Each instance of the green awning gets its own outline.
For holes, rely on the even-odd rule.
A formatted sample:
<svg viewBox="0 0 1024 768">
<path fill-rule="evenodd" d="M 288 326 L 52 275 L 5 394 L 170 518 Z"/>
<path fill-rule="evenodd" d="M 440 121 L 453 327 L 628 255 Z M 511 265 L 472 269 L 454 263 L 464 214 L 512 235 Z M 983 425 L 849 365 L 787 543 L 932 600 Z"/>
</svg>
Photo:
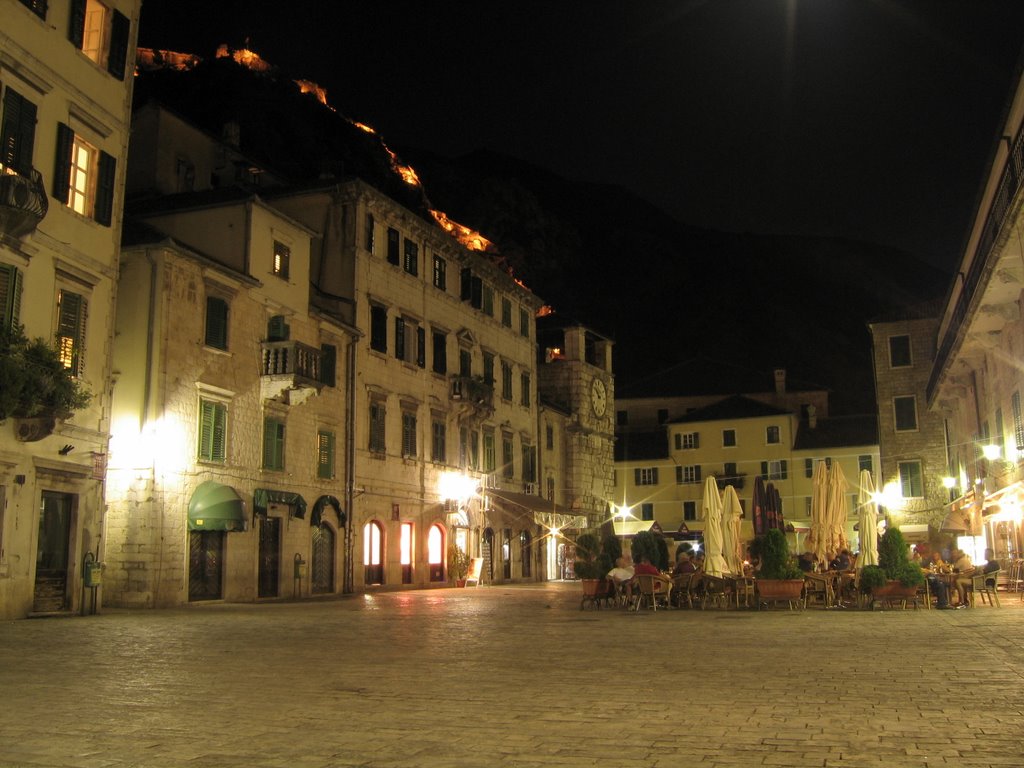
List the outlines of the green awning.
<svg viewBox="0 0 1024 768">
<path fill-rule="evenodd" d="M 304 518 L 307 505 L 302 496 L 296 493 L 277 490 L 256 488 L 254 492 L 253 504 L 255 513 L 266 516 L 268 512 L 268 507 L 271 503 L 288 505 L 293 507 L 293 516 L 301 519 Z"/>
<path fill-rule="evenodd" d="M 245 529 L 246 518 L 243 500 L 232 487 L 213 481 L 205 481 L 198 486 L 193 493 L 188 506 L 188 530 L 231 531 L 240 531 Z"/>
</svg>

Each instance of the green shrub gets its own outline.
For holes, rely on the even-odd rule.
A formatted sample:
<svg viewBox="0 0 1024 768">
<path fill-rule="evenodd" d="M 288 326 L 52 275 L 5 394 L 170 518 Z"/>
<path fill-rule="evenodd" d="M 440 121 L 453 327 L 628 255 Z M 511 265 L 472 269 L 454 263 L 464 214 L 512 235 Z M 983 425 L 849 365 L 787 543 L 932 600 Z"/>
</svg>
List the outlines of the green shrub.
<svg viewBox="0 0 1024 768">
<path fill-rule="evenodd" d="M 881 567 L 876 565 L 870 565 L 862 568 L 860 573 L 859 582 L 861 592 L 865 593 L 870 593 L 872 589 L 882 586 L 889 580 L 887 575 Z"/>
<path fill-rule="evenodd" d="M 651 531 L 641 531 L 634 536 L 631 545 L 631 553 L 634 563 L 639 563 L 645 558 L 654 566 L 663 571 L 668 569 L 668 549 L 663 537 Z"/>
<path fill-rule="evenodd" d="M 65 419 L 89 404 L 92 396 L 62 363 L 56 349 L 42 338 L 28 339 L 21 326 L 0 328 L 0 421 L 9 417 L 25 418 L 41 416 Z"/>
<path fill-rule="evenodd" d="M 577 577 L 581 579 L 598 579 L 604 577 L 610 568 L 605 568 L 601 557 L 602 553 L 600 540 L 596 534 L 587 532 L 580 535 L 576 541 L 576 552 L 574 568 Z"/>
<path fill-rule="evenodd" d="M 761 559 L 761 568 L 757 575 L 762 579 L 777 580 L 802 579 L 804 574 L 792 561 L 789 554 L 788 543 L 783 532 L 777 529 L 771 529 L 762 536 L 755 538 L 751 545 L 751 554 Z"/>
</svg>

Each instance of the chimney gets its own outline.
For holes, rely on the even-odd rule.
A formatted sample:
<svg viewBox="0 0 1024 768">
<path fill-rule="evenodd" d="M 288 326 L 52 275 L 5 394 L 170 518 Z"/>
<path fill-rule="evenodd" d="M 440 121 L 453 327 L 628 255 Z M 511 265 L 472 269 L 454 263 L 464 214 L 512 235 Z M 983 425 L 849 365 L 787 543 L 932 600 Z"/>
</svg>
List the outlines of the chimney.
<svg viewBox="0 0 1024 768">
<path fill-rule="evenodd" d="M 782 368 L 778 368 L 774 370 L 775 389 L 776 395 L 783 395 L 786 391 L 786 371 Z"/>
<path fill-rule="evenodd" d="M 810 429 L 815 429 L 817 424 L 816 409 L 815 405 L 807 405 L 807 412 L 808 424 Z"/>
</svg>

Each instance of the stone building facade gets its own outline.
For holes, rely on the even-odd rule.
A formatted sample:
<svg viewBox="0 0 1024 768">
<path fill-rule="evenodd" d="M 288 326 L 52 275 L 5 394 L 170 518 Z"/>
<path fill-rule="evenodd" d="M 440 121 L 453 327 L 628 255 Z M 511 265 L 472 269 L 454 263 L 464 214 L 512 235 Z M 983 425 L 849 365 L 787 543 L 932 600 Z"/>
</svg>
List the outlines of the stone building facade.
<svg viewBox="0 0 1024 768">
<path fill-rule="evenodd" d="M 93 395 L 88 406 L 63 419 L 44 413 L 36 423 L 11 416 L 0 423 L 0 618 L 92 609 L 97 593 L 84 585 L 85 566 L 103 558 L 104 499 L 103 486 L 109 427 L 109 383 L 124 173 L 128 139 L 134 53 L 140 5 L 139 0 L 0 0 L 0 106 L 3 146 L 0 156 L 0 325 L 6 330 L 22 325 L 26 335 L 56 346 L 62 367 Z M 89 570 L 89 583 L 98 585 L 100 571 Z"/>
</svg>

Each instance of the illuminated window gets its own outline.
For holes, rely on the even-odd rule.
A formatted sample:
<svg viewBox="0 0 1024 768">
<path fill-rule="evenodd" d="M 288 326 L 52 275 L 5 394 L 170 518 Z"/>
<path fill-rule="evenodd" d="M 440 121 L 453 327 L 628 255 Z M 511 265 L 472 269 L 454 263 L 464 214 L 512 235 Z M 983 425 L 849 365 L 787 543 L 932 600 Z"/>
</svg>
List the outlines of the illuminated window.
<svg viewBox="0 0 1024 768">
<path fill-rule="evenodd" d="M 200 461 L 217 462 L 224 462 L 226 458 L 226 424 L 227 408 L 225 404 L 205 399 L 200 399 L 200 416 L 198 450 L 198 457 Z"/>
<path fill-rule="evenodd" d="M 71 0 L 71 13 L 69 31 L 69 39 L 89 58 L 105 69 L 115 77 L 123 81 L 126 71 L 126 60 L 129 46 L 130 20 L 120 12 L 109 8 L 97 0 Z"/>
<path fill-rule="evenodd" d="M 287 245 L 274 240 L 273 265 L 272 270 L 273 274 L 285 280 L 289 279 L 290 261 L 290 249 Z"/>
<path fill-rule="evenodd" d="M 58 147 L 54 173 L 53 192 L 54 196 L 80 215 L 92 218 L 99 223 L 107 226 L 111 225 L 116 163 L 113 157 L 95 148 L 63 123 L 58 123 Z"/>
<path fill-rule="evenodd" d="M 440 526 L 436 525 L 432 525 L 428 533 L 428 564 L 430 568 L 430 580 L 435 582 L 444 580 L 444 533 Z"/>
<path fill-rule="evenodd" d="M 84 346 L 87 311 L 87 300 L 79 294 L 62 289 L 58 293 L 58 312 L 56 341 L 59 358 L 64 368 L 70 370 L 73 376 L 82 376 L 84 369 Z"/>
<path fill-rule="evenodd" d="M 893 407 L 896 431 L 915 431 L 918 426 L 917 421 L 916 400 L 916 396 L 912 395 L 908 396 L 902 396 L 893 398 Z"/>
<path fill-rule="evenodd" d="M 363 529 L 363 538 L 364 580 L 366 584 L 382 584 L 384 580 L 383 567 L 384 556 L 383 552 L 384 542 L 383 532 L 379 523 L 372 521 L 366 524 Z"/>
<path fill-rule="evenodd" d="M 405 522 L 401 524 L 400 533 L 400 562 L 402 569 L 402 583 L 412 583 L 412 564 L 413 542 L 413 528 L 412 523 Z"/>
<path fill-rule="evenodd" d="M 905 461 L 898 463 L 898 468 L 900 479 L 902 497 L 906 499 L 911 498 L 923 498 L 924 494 L 923 489 L 922 469 L 920 461 Z"/>
<path fill-rule="evenodd" d="M 334 432 L 326 430 L 318 430 L 317 437 L 317 477 L 320 479 L 333 479 L 335 471 L 335 436 Z"/>
</svg>

